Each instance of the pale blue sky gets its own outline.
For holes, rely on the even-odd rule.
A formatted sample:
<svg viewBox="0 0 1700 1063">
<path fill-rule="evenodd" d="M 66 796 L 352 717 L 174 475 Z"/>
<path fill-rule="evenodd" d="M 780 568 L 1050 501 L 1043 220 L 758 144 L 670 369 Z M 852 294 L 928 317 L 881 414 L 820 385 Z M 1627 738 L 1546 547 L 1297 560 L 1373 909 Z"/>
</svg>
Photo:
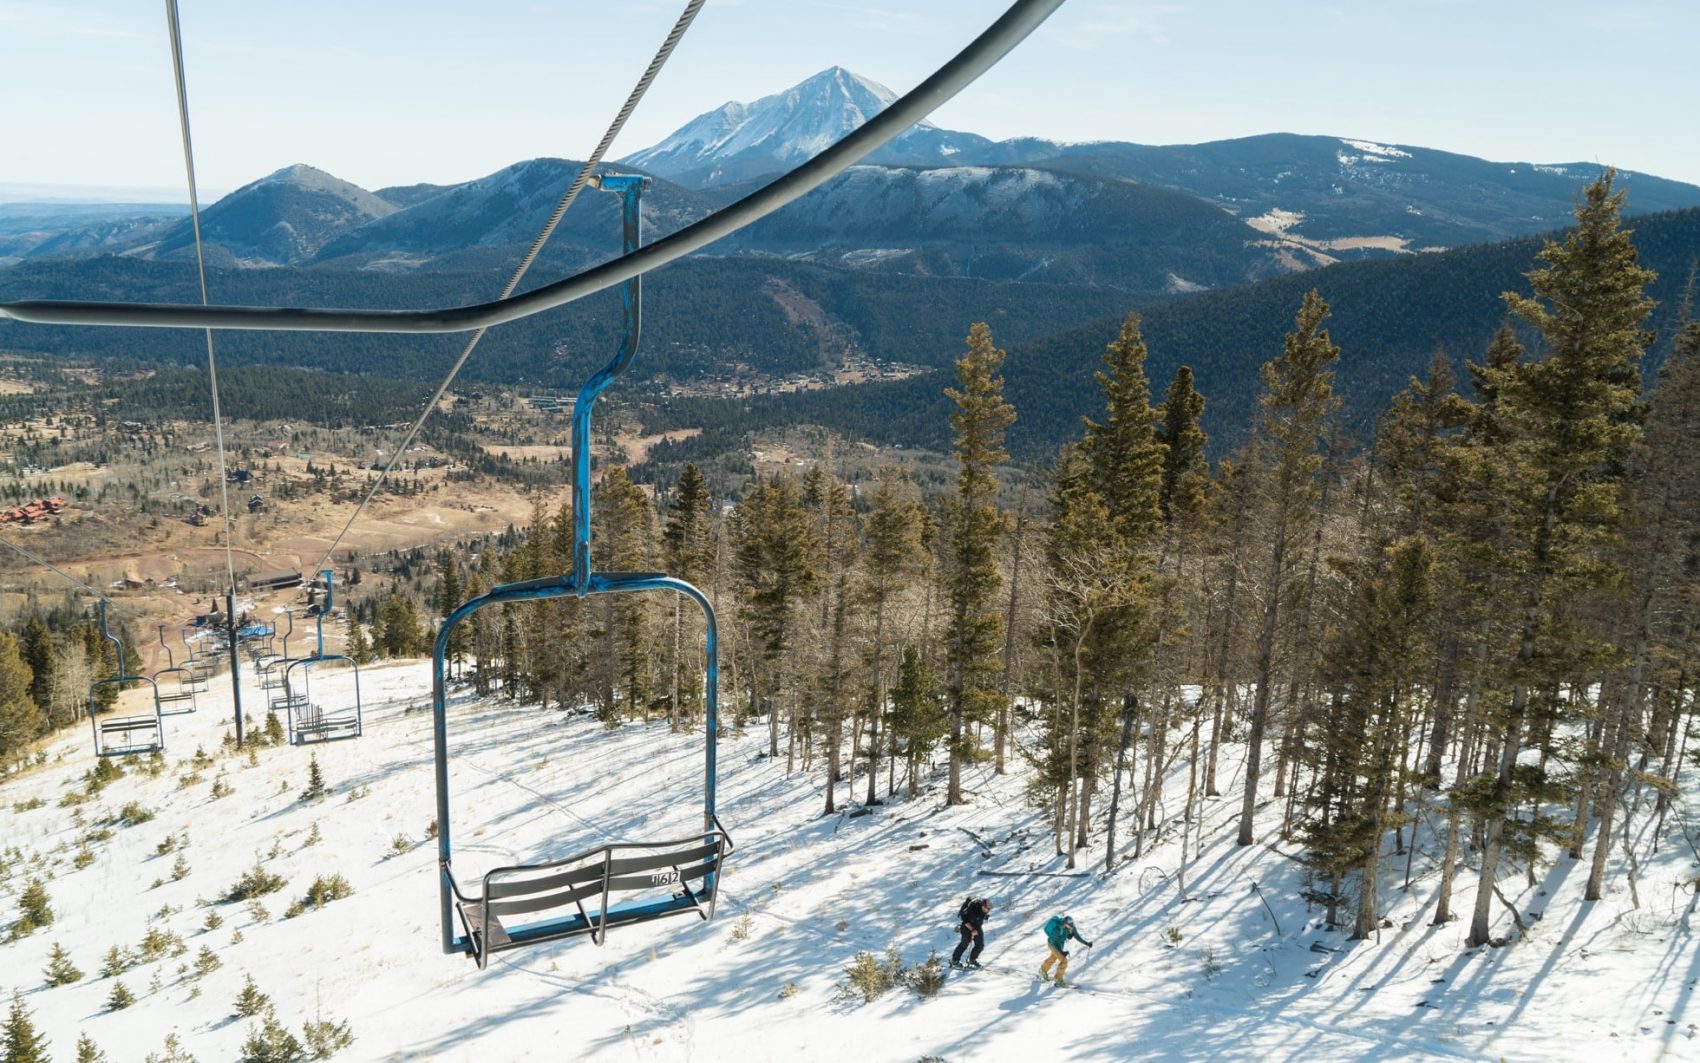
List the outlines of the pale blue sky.
<svg viewBox="0 0 1700 1063">
<path fill-rule="evenodd" d="M 1345 2 L 1070 0 L 1047 26 L 933 120 L 996 138 L 1022 135 L 1177 144 L 1274 131 L 1328 134 L 1428 146 L 1508 161 L 1597 161 L 1700 183 L 1700 73 L 1692 50 L 1700 35 L 1700 3 L 1694 0 Z M 201 185 L 225 191 L 292 162 L 310 163 L 364 186 L 465 180 L 536 155 L 584 156 L 682 6 L 682 0 L 524 2 L 180 0 Z M 181 194 L 182 177 L 162 3 L 143 0 L 0 1 L 0 186 L 123 186 Z M 904 92 L 1003 10 L 994 0 L 712 0 L 614 149 L 615 156 L 647 146 L 705 109 L 774 92 L 836 63 Z"/>
</svg>

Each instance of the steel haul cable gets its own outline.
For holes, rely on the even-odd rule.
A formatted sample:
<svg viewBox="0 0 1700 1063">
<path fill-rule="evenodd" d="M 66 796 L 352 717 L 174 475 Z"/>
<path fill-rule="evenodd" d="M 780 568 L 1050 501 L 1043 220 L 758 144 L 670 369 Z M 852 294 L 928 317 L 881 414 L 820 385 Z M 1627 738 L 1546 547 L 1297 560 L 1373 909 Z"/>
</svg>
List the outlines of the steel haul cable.
<svg viewBox="0 0 1700 1063">
<path fill-rule="evenodd" d="M 182 144 L 190 206 L 200 293 L 202 306 L 209 305 L 202 235 L 183 59 L 180 26 L 176 0 L 166 0 L 166 6 Z M 228 492 L 228 475 L 222 421 L 213 330 L 205 328 L 205 335 L 221 494 L 221 513 L 224 526 L 228 585 L 232 596 L 236 590 L 233 560 L 233 531 Z"/>
<path fill-rule="evenodd" d="M 707 0 L 690 0 L 597 145 L 585 162 L 498 297 L 498 302 L 509 300 L 576 198 L 586 185 L 630 116 Z M 410 446 L 487 331 L 487 325 L 474 332 L 415 422 L 397 447 L 354 511 L 313 569 L 318 572 L 330 561 L 335 550 Z"/>
</svg>

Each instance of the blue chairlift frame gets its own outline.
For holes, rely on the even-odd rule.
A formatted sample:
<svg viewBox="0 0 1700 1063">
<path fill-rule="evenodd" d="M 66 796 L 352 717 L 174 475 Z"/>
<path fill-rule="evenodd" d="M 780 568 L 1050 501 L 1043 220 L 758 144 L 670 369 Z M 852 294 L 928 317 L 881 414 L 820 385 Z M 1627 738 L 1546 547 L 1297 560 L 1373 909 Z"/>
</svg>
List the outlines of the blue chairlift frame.
<svg viewBox="0 0 1700 1063">
<path fill-rule="evenodd" d="M 288 718 L 287 725 L 289 740 L 292 745 L 299 745 L 358 738 L 363 734 L 363 718 L 359 666 L 352 658 L 344 654 L 326 654 L 324 650 L 323 621 L 334 603 L 334 570 L 322 570 L 327 585 L 324 606 L 316 617 L 316 648 L 312 654 L 288 662 L 285 666 L 283 687 Z M 310 671 L 314 666 L 331 661 L 345 661 L 354 671 L 354 701 L 351 709 L 327 713 L 312 701 L 310 687 Z M 295 669 L 301 669 L 298 683 Z"/>
<path fill-rule="evenodd" d="M 710 600 L 694 585 L 658 572 L 593 572 L 591 561 L 590 417 L 595 399 L 631 364 L 641 330 L 641 274 L 622 282 L 624 333 L 617 355 L 582 386 L 573 407 L 572 572 L 502 585 L 454 610 L 440 626 L 433 653 L 433 704 L 442 941 L 444 953 L 466 952 L 483 968 L 491 952 L 583 934 L 602 945 L 609 926 L 696 912 L 703 920 L 712 920 L 723 860 L 733 844 L 716 816 L 716 746 L 718 731 L 718 673 L 716 617 Z M 706 654 L 703 834 L 671 842 L 613 843 L 560 860 L 492 870 L 483 877 L 483 893 L 473 897 L 462 890 L 453 875 L 448 766 L 446 676 L 449 639 L 457 626 L 473 614 L 493 605 L 666 589 L 689 597 L 704 613 Z M 625 175 L 602 175 L 594 184 L 621 197 L 624 253 L 630 255 L 638 247 L 641 193 L 649 179 Z M 501 926 L 497 915 L 535 912 L 569 903 L 575 906 L 578 914 L 539 920 L 515 927 Z M 614 891 L 678 885 L 669 898 L 613 903 Z M 601 898 L 595 912 L 586 909 L 584 901 Z M 528 883 L 514 883 L 514 876 L 534 875 Z M 617 855 L 630 850 L 650 851 L 640 856 Z"/>
<path fill-rule="evenodd" d="M 192 671 L 187 666 L 177 666 L 171 649 L 164 634 L 164 624 L 158 624 L 157 628 L 161 647 L 167 653 L 168 665 L 165 669 L 157 669 L 153 677 L 156 684 L 165 676 L 174 676 L 176 684 L 174 689 L 159 694 L 162 716 L 191 714 L 197 710 L 196 687 Z M 186 702 L 188 707 L 181 707 Z"/>
<path fill-rule="evenodd" d="M 163 717 L 157 683 L 151 677 L 125 674 L 124 645 L 109 631 L 107 619 L 107 602 L 103 597 L 98 604 L 100 624 L 103 637 L 114 645 L 117 663 L 117 675 L 96 680 L 89 686 L 88 711 L 94 734 L 96 755 L 100 757 L 146 754 L 163 751 L 165 747 Z M 153 693 L 153 712 L 126 717 L 110 716 L 103 721 L 96 716 L 98 691 L 103 687 L 117 685 L 121 692 L 125 683 L 140 682 L 148 684 Z"/>
</svg>

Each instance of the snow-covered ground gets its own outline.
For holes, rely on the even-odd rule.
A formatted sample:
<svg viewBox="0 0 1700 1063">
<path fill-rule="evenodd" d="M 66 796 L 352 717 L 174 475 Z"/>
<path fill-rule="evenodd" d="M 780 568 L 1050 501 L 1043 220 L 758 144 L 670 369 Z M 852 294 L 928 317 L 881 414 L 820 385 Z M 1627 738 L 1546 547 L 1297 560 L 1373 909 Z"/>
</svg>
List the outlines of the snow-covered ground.
<svg viewBox="0 0 1700 1063">
<path fill-rule="evenodd" d="M 0 845 L 46 861 L 54 924 L 0 948 L 0 992 L 17 986 L 59 1061 L 85 1032 L 117 1063 L 142 1060 L 172 1033 L 203 1063 L 235 1059 L 252 1023 L 231 1013 L 244 977 L 250 974 L 292 1030 L 316 1015 L 349 1022 L 356 1040 L 337 1059 L 857 1060 L 1388 1059 L 1700 1059 L 1700 948 L 1688 927 L 1697 857 L 1674 814 L 1657 856 L 1641 848 L 1640 910 L 1621 887 L 1592 907 L 1579 902 L 1586 869 L 1561 860 L 1527 890 L 1519 873 L 1503 886 L 1534 928 L 1508 948 L 1463 951 L 1465 923 L 1430 928 L 1435 866 L 1419 852 L 1412 892 L 1400 893 L 1404 859 L 1391 860 L 1384 892 L 1390 925 L 1376 942 L 1348 943 L 1297 898 L 1304 870 L 1273 834 L 1280 805 L 1269 804 L 1265 845 L 1233 846 L 1234 797 L 1207 802 L 1204 852 L 1190 871 L 1185 903 L 1172 882 L 1179 850 L 1173 838 L 1104 878 L 1100 839 L 1088 866 L 1068 873 L 1054 856 L 1042 814 L 1024 804 L 1022 775 L 970 771 L 968 807 L 944 808 L 941 788 L 864 816 L 820 815 L 819 771 L 788 776 L 765 756 L 765 726 L 721 740 L 721 815 L 736 842 L 713 925 L 685 917 L 613 930 L 604 948 L 581 938 L 495 956 L 488 971 L 440 952 L 434 843 L 424 840 L 434 814 L 427 666 L 405 662 L 366 669 L 366 737 L 315 747 L 331 796 L 304 804 L 309 749 L 261 749 L 257 765 L 218 750 L 230 714 L 227 676 L 194 716 L 168 718 L 168 770 L 151 779 L 136 765 L 84 807 L 83 827 L 58 801 L 94 762 L 81 731 L 54 744 L 49 764 L 0 788 Z M 634 724 L 611 732 L 585 717 L 461 696 L 450 710 L 456 866 L 463 881 L 500 862 L 565 855 L 613 838 L 650 839 L 688 833 L 700 812 L 702 738 Z M 897 946 L 911 963 L 954 945 L 954 911 L 967 894 L 993 896 L 985 971 L 956 976 L 930 1001 L 902 989 L 864 1006 L 837 1002 L 834 992 L 855 952 Z M 123 974 L 138 1003 L 109 1013 L 101 960 L 112 945 L 134 949 L 151 925 L 179 934 L 188 950 Z M 1079 991 L 1041 988 L 1032 976 L 1044 952 L 1040 924 L 1068 910 L 1096 947 L 1075 950 Z M 204 930 L 208 907 L 259 859 L 289 879 L 257 921 L 244 903 L 212 904 L 223 926 Z M 93 863 L 74 869 L 78 839 L 133 800 L 157 814 L 91 845 Z M 318 875 L 343 874 L 354 895 L 289 919 L 283 911 Z M 86 974 L 74 985 L 46 989 L 40 974 L 56 941 Z M 154 855 L 165 836 L 187 837 L 187 875 L 171 880 L 176 854 Z M 35 866 L 14 867 L 0 895 L 8 913 Z M 189 967 L 205 944 L 223 965 L 201 977 Z M 184 788 L 197 745 L 218 759 Z M 329 699 L 343 680 L 316 679 L 315 694 Z M 233 793 L 214 800 L 211 783 L 223 771 Z M 1462 875 L 1457 907 L 1468 912 L 1473 885 Z M 419 844 L 394 856 L 397 835 Z"/>
</svg>

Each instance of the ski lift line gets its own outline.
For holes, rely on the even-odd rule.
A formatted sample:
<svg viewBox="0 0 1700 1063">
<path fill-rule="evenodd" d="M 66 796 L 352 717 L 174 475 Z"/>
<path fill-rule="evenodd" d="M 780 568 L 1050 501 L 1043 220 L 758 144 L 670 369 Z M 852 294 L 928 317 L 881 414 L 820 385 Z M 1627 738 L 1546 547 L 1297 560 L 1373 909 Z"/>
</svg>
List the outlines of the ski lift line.
<svg viewBox="0 0 1700 1063">
<path fill-rule="evenodd" d="M 1016 0 L 995 23 L 924 82 L 824 152 L 748 196 L 639 251 L 506 300 L 459 307 L 410 311 L 250 307 L 31 300 L 0 304 L 0 316 L 37 324 L 406 333 L 464 332 L 504 324 L 570 303 L 672 262 L 761 219 L 821 185 L 881 147 L 970 85 L 1046 20 L 1065 0 Z"/>
<path fill-rule="evenodd" d="M 503 289 L 497 301 L 502 302 L 510 298 L 571 206 L 593 175 L 627 121 L 707 0 L 690 0 L 592 152 L 585 161 Z M 486 325 L 476 329 L 409 431 L 371 485 L 359 505 L 314 568 L 321 569 L 331 560 L 335 550 L 410 446 L 488 330 Z"/>
<path fill-rule="evenodd" d="M 194 160 L 177 0 L 165 0 L 182 147 L 195 245 L 198 280 L 202 307 L 210 304 L 206 278 L 203 240 L 198 202 L 198 190 Z M 227 468 L 213 332 L 210 327 L 205 329 L 205 336 L 221 493 L 221 515 L 224 526 L 228 584 L 233 594 L 236 588 L 233 559 L 233 528 L 229 501 Z"/>
</svg>

